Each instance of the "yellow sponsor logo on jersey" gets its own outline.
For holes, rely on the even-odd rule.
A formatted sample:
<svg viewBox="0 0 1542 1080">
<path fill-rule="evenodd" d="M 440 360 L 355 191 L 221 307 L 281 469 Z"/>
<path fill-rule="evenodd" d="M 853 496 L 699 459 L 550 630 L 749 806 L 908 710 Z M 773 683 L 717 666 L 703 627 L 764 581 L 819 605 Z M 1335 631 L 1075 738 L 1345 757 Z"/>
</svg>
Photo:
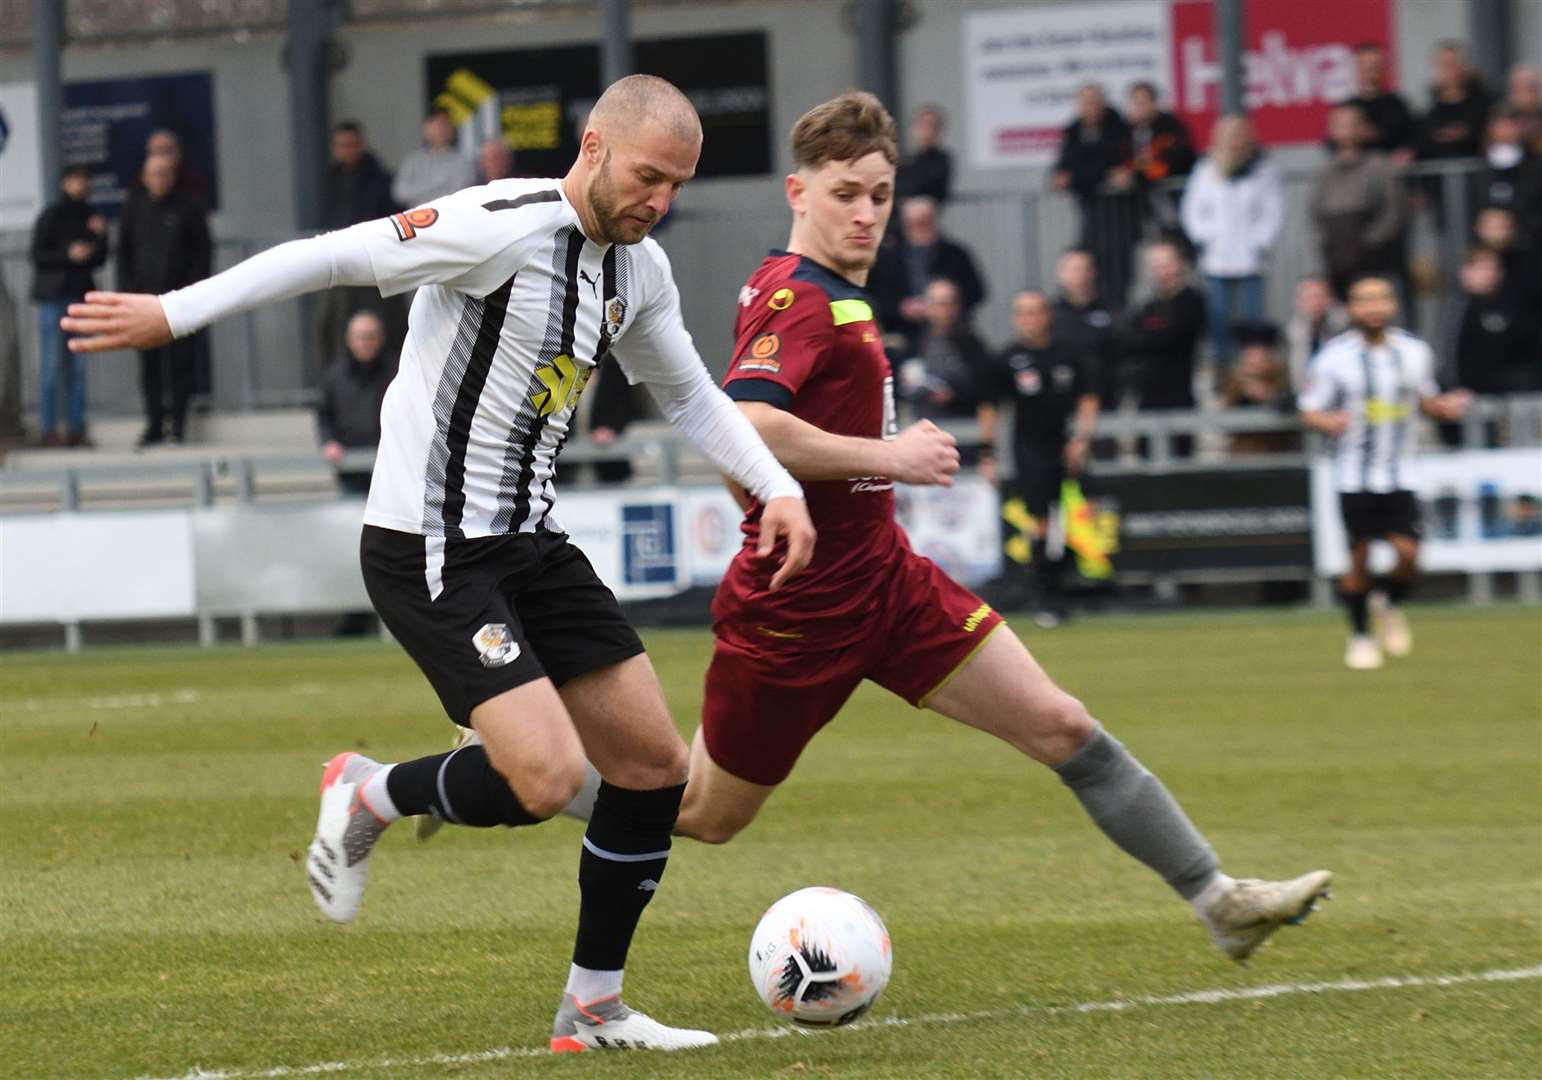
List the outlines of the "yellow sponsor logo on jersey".
<svg viewBox="0 0 1542 1080">
<path fill-rule="evenodd" d="M 776 311 L 783 311 L 790 307 L 795 299 L 795 293 L 789 288 L 784 287 L 774 292 L 768 301 L 768 307 Z"/>
<path fill-rule="evenodd" d="M 530 394 L 530 400 L 536 405 L 538 417 L 545 417 L 563 410 L 576 403 L 583 391 L 593 369 L 580 367 L 568 354 L 559 354 L 552 359 L 549 365 L 538 368 L 535 373 L 542 386 Z"/>
<path fill-rule="evenodd" d="M 1394 423 L 1408 418 L 1412 412 L 1411 406 L 1404 403 L 1377 398 L 1373 398 L 1366 401 L 1364 409 L 1365 420 L 1368 424 L 1375 425 Z"/>
<path fill-rule="evenodd" d="M 989 604 L 982 604 L 966 618 L 962 625 L 963 632 L 971 633 L 978 629 L 982 622 L 991 614 L 993 610 Z"/>
</svg>

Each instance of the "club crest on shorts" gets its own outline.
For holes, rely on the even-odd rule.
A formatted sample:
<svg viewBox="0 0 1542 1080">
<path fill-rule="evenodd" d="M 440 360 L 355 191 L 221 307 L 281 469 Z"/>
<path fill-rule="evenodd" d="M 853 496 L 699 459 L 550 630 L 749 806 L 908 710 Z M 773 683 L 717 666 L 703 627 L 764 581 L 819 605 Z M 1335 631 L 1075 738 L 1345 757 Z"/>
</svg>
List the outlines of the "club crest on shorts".
<svg viewBox="0 0 1542 1080">
<path fill-rule="evenodd" d="M 625 299 L 618 297 L 614 297 L 606 304 L 606 333 L 613 338 L 619 334 L 626 312 L 627 307 Z"/>
<path fill-rule="evenodd" d="M 482 666 L 489 668 L 507 665 L 520 656 L 520 646 L 514 639 L 506 624 L 486 624 L 473 635 L 473 645 L 477 648 Z"/>
</svg>

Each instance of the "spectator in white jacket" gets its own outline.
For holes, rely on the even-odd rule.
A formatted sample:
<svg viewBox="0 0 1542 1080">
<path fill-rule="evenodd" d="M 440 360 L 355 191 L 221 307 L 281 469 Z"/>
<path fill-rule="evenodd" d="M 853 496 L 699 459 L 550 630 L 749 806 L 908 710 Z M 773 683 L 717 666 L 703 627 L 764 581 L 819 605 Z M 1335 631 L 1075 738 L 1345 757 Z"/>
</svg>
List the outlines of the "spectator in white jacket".
<svg viewBox="0 0 1542 1080">
<path fill-rule="evenodd" d="M 1198 266 L 1206 284 L 1209 321 L 1217 364 L 1227 370 L 1236 358 L 1230 327 L 1237 322 L 1255 323 L 1265 320 L 1262 267 L 1280 232 L 1283 215 L 1283 196 L 1279 172 L 1257 146 L 1249 120 L 1243 116 L 1226 116 L 1215 123 L 1210 154 L 1202 160 L 1188 182 L 1181 204 L 1181 219 L 1184 230 L 1199 252 Z"/>
</svg>

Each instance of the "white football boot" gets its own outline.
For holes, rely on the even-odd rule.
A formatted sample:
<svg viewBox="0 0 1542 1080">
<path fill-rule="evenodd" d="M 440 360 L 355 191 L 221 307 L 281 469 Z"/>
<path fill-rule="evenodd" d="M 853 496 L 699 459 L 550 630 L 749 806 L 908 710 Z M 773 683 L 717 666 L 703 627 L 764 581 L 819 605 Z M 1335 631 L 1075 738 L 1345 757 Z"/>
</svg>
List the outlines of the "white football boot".
<svg viewBox="0 0 1542 1080">
<path fill-rule="evenodd" d="M 1344 661 L 1347 668 L 1354 670 L 1372 670 L 1381 668 L 1384 662 L 1382 650 L 1375 639 L 1368 635 L 1354 634 L 1348 640 Z"/>
<path fill-rule="evenodd" d="M 556 1015 L 550 1047 L 553 1053 L 574 1053 L 593 1049 L 612 1050 L 682 1050 L 716 1045 L 719 1039 L 709 1032 L 668 1027 L 641 1013 L 631 1010 L 615 995 L 582 1004 L 573 996 L 566 994 Z"/>
<path fill-rule="evenodd" d="M 1405 615 L 1400 609 L 1384 602 L 1375 615 L 1375 626 L 1378 640 L 1381 648 L 1387 656 L 1397 658 L 1407 657 L 1411 653 L 1413 645 L 1413 637 Z"/>
<path fill-rule="evenodd" d="M 1241 878 L 1218 890 L 1213 898 L 1200 897 L 1198 914 L 1217 946 L 1231 958 L 1242 964 L 1275 931 L 1284 925 L 1299 925 L 1315 909 L 1318 900 L 1330 898 L 1331 871 L 1318 870 L 1288 881 L 1276 882 Z"/>
<path fill-rule="evenodd" d="M 389 823 L 380 819 L 362 798 L 362 787 L 383 765 L 358 753 L 346 752 L 333 757 L 324 769 L 316 834 L 308 850 L 305 869 L 309 886 L 317 905 L 328 918 L 337 923 L 350 923 L 358 912 L 367 879 L 371 850 Z"/>
<path fill-rule="evenodd" d="M 444 824 L 444 820 L 432 814 L 425 814 L 414 817 L 414 835 L 418 841 L 423 842 L 432 838 Z M 455 725 L 456 734 L 452 743 L 452 751 L 470 745 L 482 745 L 481 736 L 471 728 Z"/>
</svg>

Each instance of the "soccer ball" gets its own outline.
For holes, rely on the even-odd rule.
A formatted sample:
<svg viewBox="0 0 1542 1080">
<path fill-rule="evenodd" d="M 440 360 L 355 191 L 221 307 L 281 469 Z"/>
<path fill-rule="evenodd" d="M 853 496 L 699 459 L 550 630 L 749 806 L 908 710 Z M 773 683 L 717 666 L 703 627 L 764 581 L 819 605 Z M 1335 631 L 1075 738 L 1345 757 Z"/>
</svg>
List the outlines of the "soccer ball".
<svg viewBox="0 0 1542 1080">
<path fill-rule="evenodd" d="M 785 896 L 768 908 L 751 937 L 748 959 L 750 979 L 766 1006 L 796 1023 L 811 1026 L 839 1026 L 855 1020 L 870 1008 L 889 982 L 892 963 L 890 937 L 882 920 L 868 904 L 852 894 L 828 887 L 808 887 Z"/>
</svg>

